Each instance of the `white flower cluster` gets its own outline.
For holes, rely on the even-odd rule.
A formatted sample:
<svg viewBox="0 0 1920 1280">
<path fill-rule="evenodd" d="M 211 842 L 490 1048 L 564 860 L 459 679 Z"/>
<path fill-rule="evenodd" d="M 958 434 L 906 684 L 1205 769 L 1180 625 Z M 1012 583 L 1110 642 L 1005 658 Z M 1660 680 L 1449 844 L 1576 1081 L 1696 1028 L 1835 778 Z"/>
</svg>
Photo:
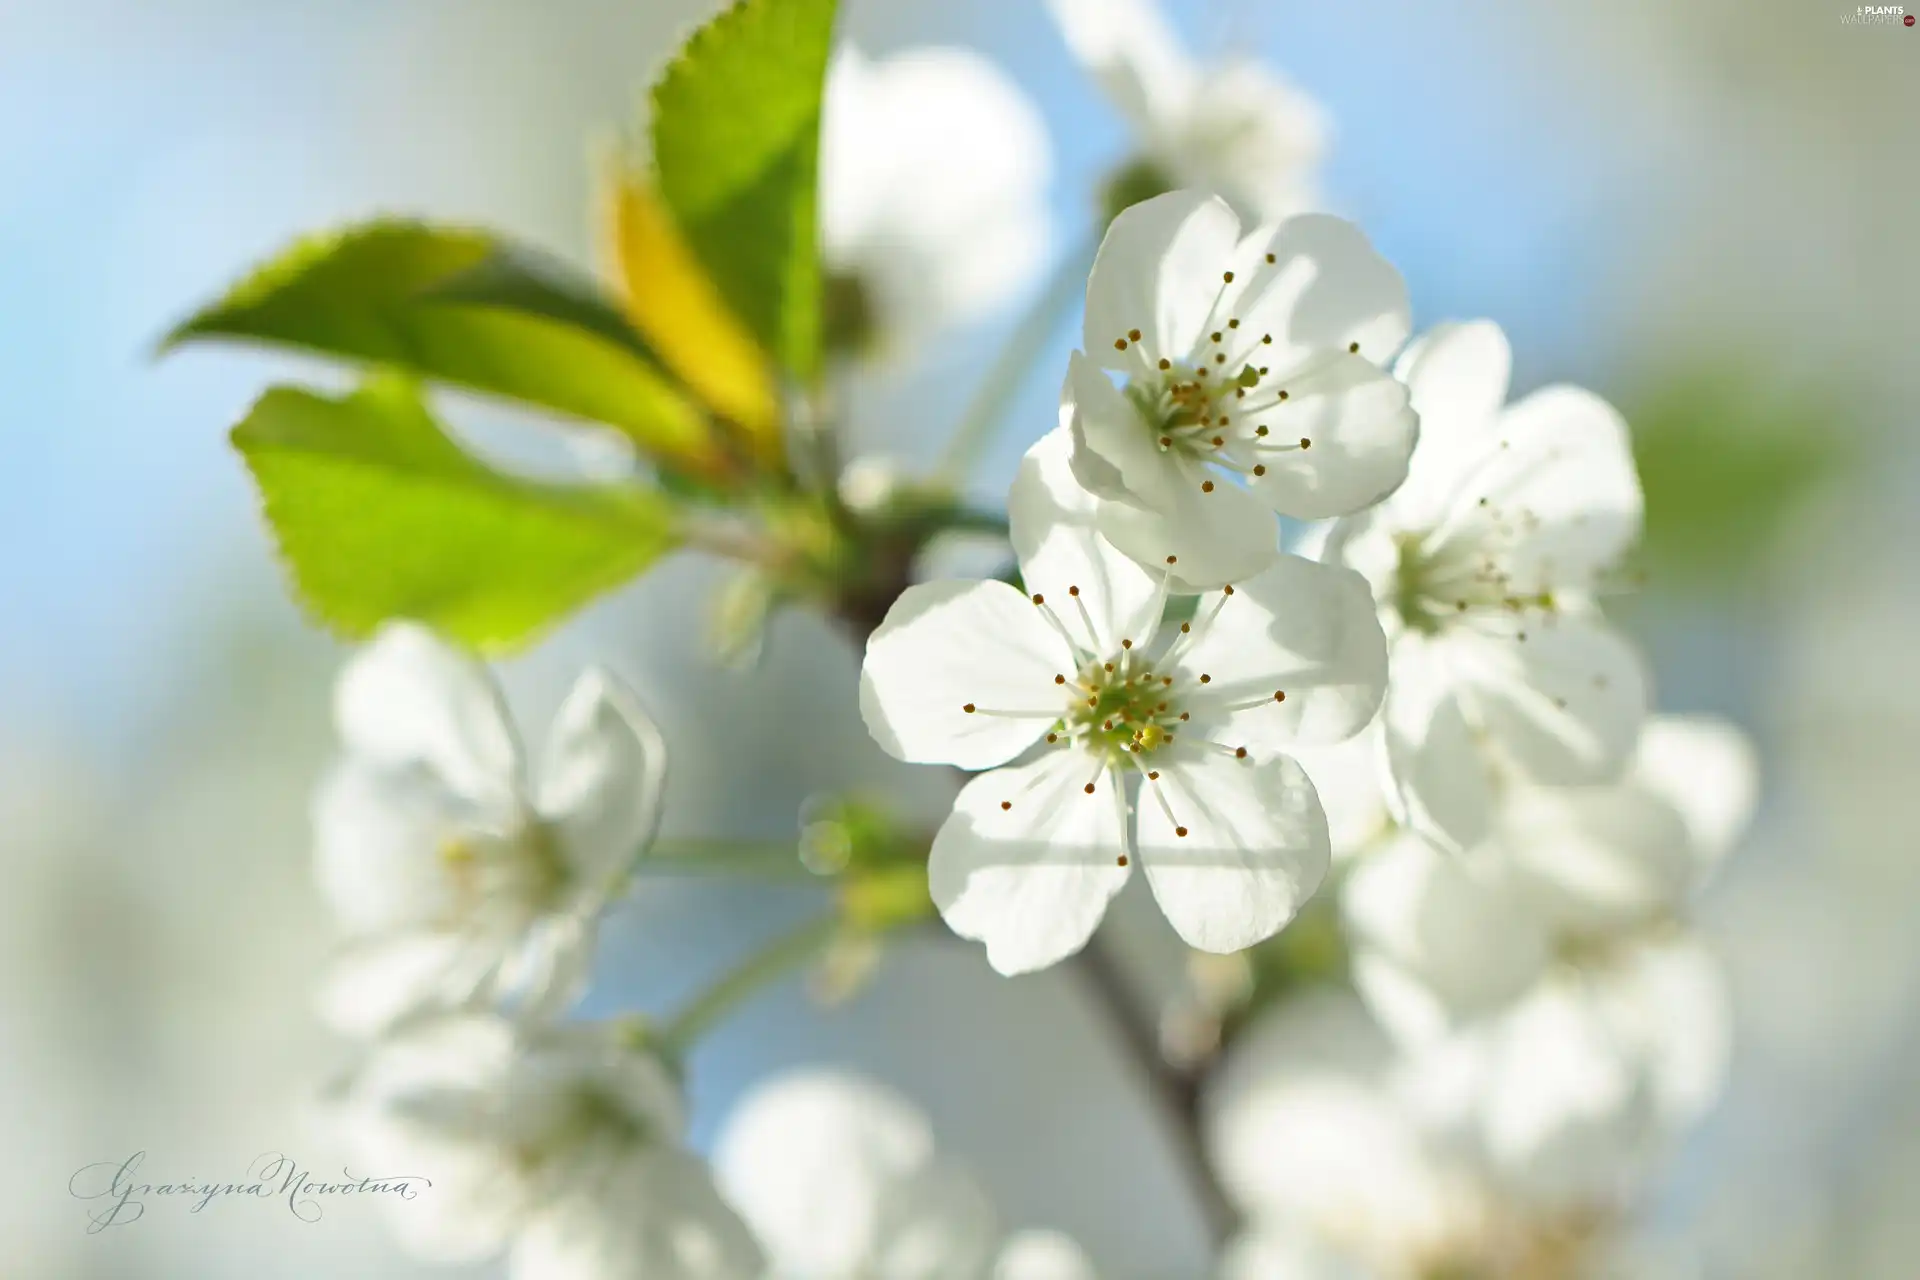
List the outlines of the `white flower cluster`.
<svg viewBox="0 0 1920 1280">
<path fill-rule="evenodd" d="M 1312 105 L 1261 68 L 1190 63 L 1142 0 L 1050 0 L 1068 40 L 1137 128 L 1141 161 L 1168 187 L 1113 218 L 1088 278 L 1082 340 L 1066 366 L 1057 426 L 1027 451 L 1006 500 L 1018 580 L 940 580 L 908 586 L 868 640 L 858 696 L 871 735 L 898 759 L 972 771 L 930 847 L 927 883 L 941 917 L 1009 976 L 1050 967 L 1084 948 L 1137 865 L 1172 929 L 1199 952 L 1235 954 L 1272 938 L 1334 877 L 1358 998 L 1315 995 L 1271 1010 L 1236 1040 L 1207 1097 L 1210 1156 L 1246 1224 L 1224 1265 L 1233 1278 L 1559 1274 L 1560 1258 L 1593 1257 L 1654 1157 L 1713 1101 L 1727 1057 L 1725 1004 L 1711 955 L 1686 929 L 1688 898 L 1737 838 L 1755 799 L 1754 762 L 1736 731 L 1705 719 L 1649 718 L 1645 669 L 1596 604 L 1640 530 L 1641 494 L 1623 421 L 1592 393 L 1556 386 L 1507 404 L 1510 351 L 1492 323 L 1441 324 L 1413 343 L 1405 283 L 1350 222 L 1305 209 L 1323 128 Z M 584 987 L 599 919 L 653 839 L 661 808 L 665 744 L 633 695 L 605 671 L 580 678 L 533 772 L 487 670 L 416 626 L 394 624 L 351 662 L 337 686 L 336 720 L 347 751 L 316 804 L 320 881 L 350 940 L 323 997 L 328 1016 L 365 1049 L 343 1093 L 343 1127 L 371 1163 L 433 1180 L 430 1193 L 395 1208 L 401 1238 L 422 1257 L 458 1261 L 509 1255 L 516 1280 L 781 1276 L 819 1280 L 1079 1280 L 1094 1273 L 1078 1246 L 1054 1232 L 1006 1232 L 981 1186 L 936 1151 L 926 1119 L 879 1085 L 821 1071 L 770 1082 L 734 1112 L 710 1169 L 689 1150 L 677 1068 L 637 1024 L 562 1022 Z M 851 325 L 894 338 L 1004 302 L 1044 255 L 1045 134 L 1023 100 L 987 64 L 947 51 L 870 61 L 847 51 L 832 72 L 822 198 L 826 248 Z"/>
<path fill-rule="evenodd" d="M 651 840 L 658 822 L 666 759 L 660 735 L 629 690 L 606 671 L 589 670 L 559 710 L 537 776 L 530 784 L 517 737 L 488 671 L 418 626 L 392 624 L 348 665 L 337 686 L 334 712 L 347 754 L 321 789 L 315 813 L 319 878 L 351 940 L 323 994 L 323 1008 L 343 1031 L 372 1038 L 340 1098 L 339 1125 L 368 1166 L 409 1169 L 432 1185 L 418 1198 L 390 1206 L 397 1235 L 420 1258 L 469 1262 L 508 1253 L 516 1280 L 615 1280 L 619 1277 L 729 1280 L 759 1275 L 762 1254 L 746 1226 L 715 1190 L 703 1163 L 685 1150 L 683 1104 L 671 1069 L 639 1039 L 615 1027 L 556 1022 L 584 987 L 599 917 Z"/>
</svg>

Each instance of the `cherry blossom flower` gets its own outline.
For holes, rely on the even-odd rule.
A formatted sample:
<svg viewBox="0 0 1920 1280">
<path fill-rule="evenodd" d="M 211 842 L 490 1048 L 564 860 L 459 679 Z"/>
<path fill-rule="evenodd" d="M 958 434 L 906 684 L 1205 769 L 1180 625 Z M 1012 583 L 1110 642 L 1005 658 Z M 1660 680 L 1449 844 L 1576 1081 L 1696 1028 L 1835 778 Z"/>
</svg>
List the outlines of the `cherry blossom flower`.
<svg viewBox="0 0 1920 1280">
<path fill-rule="evenodd" d="M 1244 1030 L 1208 1087 L 1205 1114 L 1208 1151 L 1223 1187 L 1245 1217 L 1248 1228 L 1230 1249 L 1224 1274 L 1236 1280 L 1411 1280 L 1486 1261 L 1502 1229 L 1497 1204 L 1471 1164 L 1455 1158 L 1427 1132 L 1403 1082 L 1401 1058 L 1359 1004 L 1348 997 L 1318 992 L 1287 1002 Z"/>
<path fill-rule="evenodd" d="M 1120 178 L 1121 189 L 1150 193 L 1181 187 L 1200 188 L 1222 196 L 1248 217 L 1269 221 L 1308 209 L 1316 202 L 1315 175 L 1329 129 L 1319 105 L 1270 69 L 1252 60 L 1234 59 L 1211 65 L 1199 64 L 1184 50 L 1152 0 L 1047 0 L 1072 54 L 1085 65 L 1135 132 L 1140 155 L 1133 172 Z"/>
<path fill-rule="evenodd" d="M 1178 191 L 1135 205 L 1113 220 L 1088 283 L 1082 351 L 1072 355 L 1062 397 L 1074 438 L 1074 470 L 1082 485 L 1100 499 L 1098 527 L 1120 549 L 1153 567 L 1168 547 L 1180 556 L 1175 580 L 1193 590 L 1248 577 L 1270 564 L 1279 551 L 1274 512 L 1307 520 L 1346 515 L 1380 500 L 1404 479 L 1417 430 L 1406 389 L 1380 367 L 1406 339 L 1409 312 L 1404 282 L 1351 224 L 1326 215 L 1305 215 L 1247 231 L 1224 201 L 1198 191 Z"/>
<path fill-rule="evenodd" d="M 772 1273 L 783 1280 L 854 1280 L 870 1276 L 920 1280 L 1092 1280 L 1092 1267 L 1073 1240 L 1054 1231 L 1023 1231 L 1003 1239 L 998 1216 L 979 1183 L 960 1166 L 939 1157 L 928 1121 L 913 1105 L 883 1085 L 853 1074 L 829 1069 L 801 1069 L 759 1085 L 734 1108 L 715 1146 L 715 1171 L 720 1184 L 751 1225 L 771 1257 Z"/>
<path fill-rule="evenodd" d="M 1635 743 L 1647 704 L 1647 679 L 1639 654 L 1601 618 L 1594 595 L 1638 533 L 1643 503 L 1624 423 L 1603 400 L 1577 387 L 1548 387 L 1504 408 L 1511 361 L 1506 339 L 1491 322 L 1439 326 L 1402 356 L 1397 369 L 1421 418 L 1421 439 L 1405 484 L 1378 506 L 1341 522 L 1327 540 L 1324 556 L 1357 569 L 1371 580 L 1391 642 L 1393 683 L 1382 719 L 1396 800 L 1409 822 L 1450 848 L 1466 848 L 1487 836 L 1501 789 L 1513 779 L 1556 785 L 1597 783 L 1618 775 Z"/>
<path fill-rule="evenodd" d="M 1008 975 L 1046 967 L 1082 947 L 1139 858 L 1160 906 L 1184 940 L 1203 951 L 1234 952 L 1278 931 L 1316 889 L 1329 863 L 1327 820 L 1306 774 L 1282 752 L 1293 743 L 1337 741 L 1369 721 L 1383 692 L 1384 643 L 1363 583 L 1347 572 L 1294 557 L 1281 558 L 1255 577 L 1200 597 L 1194 619 L 1161 639 L 1163 601 L 1179 557 L 1168 552 L 1157 575 L 1117 552 L 1095 529 L 1097 502 L 1076 485 L 1070 467 L 1071 440 L 1057 429 L 1028 452 L 1009 498 L 1012 533 L 1025 591 L 997 581 L 944 581 L 915 585 L 900 597 L 868 644 L 861 686 L 862 713 L 877 742 L 901 760 L 989 770 L 967 783 L 931 848 L 931 894 L 950 928 L 987 944 L 989 963 Z"/>
<path fill-rule="evenodd" d="M 1751 748 L 1735 729 L 1707 718 L 1667 717 L 1651 720 L 1624 780 L 1604 788 L 1527 788 L 1510 796 L 1493 839 L 1462 854 L 1444 853 L 1411 834 L 1361 861 L 1343 887 L 1342 904 L 1354 947 L 1353 978 L 1375 1013 L 1400 1042 L 1440 1066 L 1434 1112 L 1473 1137 L 1515 1193 L 1535 1199 L 1579 1201 L 1614 1193 L 1637 1177 L 1671 1134 L 1696 1120 L 1717 1096 L 1730 1048 L 1727 997 L 1716 958 L 1685 926 L 1686 902 L 1738 839 L 1757 794 Z"/>
<path fill-rule="evenodd" d="M 743 1221 L 719 1196 L 703 1163 L 683 1148 L 684 1114 L 678 1090 L 663 1063 L 604 1025 L 532 1026 L 484 1015 L 455 1015 L 413 1023 L 375 1049 L 344 1091 L 339 1117 L 360 1163 L 377 1177 L 411 1176 L 431 1180 L 416 1196 L 390 1205 L 395 1232 L 412 1255 L 435 1262 L 474 1262 L 506 1253 L 513 1280 L 744 1280 L 761 1275 L 762 1258 Z"/>
<path fill-rule="evenodd" d="M 1039 112 L 995 64 L 956 47 L 915 49 L 874 60 L 843 44 L 829 71 L 821 152 L 820 215 L 827 272 L 828 341 L 844 351 L 907 346 L 944 325 L 976 319 L 1014 300 L 1045 262 L 1051 236 L 1046 190 L 1052 170 L 1050 142 Z"/>
<path fill-rule="evenodd" d="M 657 828 L 665 764 L 665 743 L 633 695 L 613 675 L 598 669 L 584 673 L 558 712 L 536 780 L 528 785 L 521 748 L 494 682 L 484 666 L 413 624 L 392 624 L 344 669 L 336 689 L 335 716 L 347 753 L 320 790 L 314 809 L 320 886 L 350 934 L 350 944 L 322 998 L 330 1018 L 346 1030 L 376 1031 L 418 1011 L 511 999 L 529 1013 L 552 1012 L 571 1002 L 584 982 L 600 912 L 618 891 Z"/>
</svg>

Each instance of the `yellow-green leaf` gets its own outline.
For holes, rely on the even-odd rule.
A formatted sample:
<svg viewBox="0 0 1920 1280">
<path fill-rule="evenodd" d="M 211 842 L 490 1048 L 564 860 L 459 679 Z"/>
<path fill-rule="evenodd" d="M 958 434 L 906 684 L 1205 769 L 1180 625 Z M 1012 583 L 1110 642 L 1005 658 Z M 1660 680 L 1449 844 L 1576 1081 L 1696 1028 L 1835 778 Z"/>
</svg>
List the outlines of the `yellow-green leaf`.
<svg viewBox="0 0 1920 1280">
<path fill-rule="evenodd" d="M 756 457 L 776 461 L 781 450 L 778 395 L 767 355 L 730 309 L 687 244 L 647 178 L 620 163 L 603 177 L 604 232 L 627 315 L 666 367 L 711 408 L 736 426 L 749 440 Z"/>
<path fill-rule="evenodd" d="M 825 80 L 836 8 L 835 0 L 741 0 L 697 31 L 654 89 L 652 142 L 660 193 L 679 228 L 731 308 L 784 370 L 807 381 L 816 376 L 820 352 L 820 271 L 817 229 L 818 140 Z"/>
<path fill-rule="evenodd" d="M 538 482 L 501 473 L 466 454 L 436 423 L 410 383 L 388 376 L 340 399 L 284 386 L 267 391 L 231 433 L 260 490 L 264 512 L 300 599 L 321 622 L 347 637 L 362 637 L 390 618 L 413 618 L 482 649 L 512 648 L 601 593 L 642 572 L 676 544 L 670 500 L 639 486 L 573 486 Z"/>
<path fill-rule="evenodd" d="M 297 243 L 238 284 L 227 295 L 181 324 L 165 341 L 169 347 L 200 339 L 264 342 L 351 361 L 385 364 L 422 378 L 501 396 L 622 430 L 648 454 L 672 467 L 711 477 L 725 474 L 729 460 L 699 409 L 667 381 L 644 342 L 614 305 L 555 263 L 506 245 L 485 231 L 382 220 Z"/>
</svg>

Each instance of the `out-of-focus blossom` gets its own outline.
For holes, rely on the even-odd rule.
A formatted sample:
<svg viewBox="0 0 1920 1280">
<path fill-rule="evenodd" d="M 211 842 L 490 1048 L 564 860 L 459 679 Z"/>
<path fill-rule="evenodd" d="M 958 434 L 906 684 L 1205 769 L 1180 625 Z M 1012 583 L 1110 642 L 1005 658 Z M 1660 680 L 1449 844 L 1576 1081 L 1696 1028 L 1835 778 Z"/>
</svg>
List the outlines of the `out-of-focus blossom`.
<svg viewBox="0 0 1920 1280">
<path fill-rule="evenodd" d="M 1412 1280 L 1446 1274 L 1531 1274 L 1506 1268 L 1547 1244 L 1555 1225 L 1508 1218 L 1475 1165 L 1452 1152 L 1426 1128 L 1399 1054 L 1357 1001 L 1321 992 L 1284 1004 L 1249 1027 L 1235 1043 L 1209 1090 L 1206 1123 L 1209 1150 L 1221 1182 L 1246 1219 L 1246 1231 L 1230 1250 L 1224 1272 L 1232 1280 Z"/>
<path fill-rule="evenodd" d="M 1383 777 L 1382 746 L 1376 722 L 1352 738 L 1332 745 L 1297 748 L 1294 753 L 1314 784 L 1328 818 L 1333 857 L 1338 862 L 1362 852 L 1388 836 L 1393 828 Z"/>
<path fill-rule="evenodd" d="M 1727 998 L 1717 961 L 1684 927 L 1687 899 L 1739 838 L 1757 790 L 1751 750 L 1737 730 L 1709 719 L 1674 717 L 1651 720 L 1624 781 L 1604 787 L 1520 790 L 1510 797 L 1492 840 L 1452 856 L 1409 834 L 1362 861 L 1344 886 L 1342 904 L 1354 944 L 1353 977 L 1379 1018 L 1430 1067 L 1426 1097 L 1432 1118 L 1466 1133 L 1516 1193 L 1561 1204 L 1610 1197 L 1629 1185 L 1672 1132 L 1696 1119 L 1716 1098 L 1730 1049 Z"/>
<path fill-rule="evenodd" d="M 933 900 L 956 933 L 986 942 L 990 964 L 1009 975 L 1045 967 L 1082 948 L 1139 858 L 1162 910 L 1188 944 L 1206 951 L 1238 951 L 1280 930 L 1317 888 L 1330 860 L 1325 816 L 1305 774 L 1284 752 L 1292 743 L 1337 741 L 1364 726 L 1376 709 L 1385 680 L 1384 645 L 1364 584 L 1351 574 L 1287 555 L 1253 579 L 1201 598 L 1194 621 L 1156 645 L 1167 582 L 1116 551 L 1094 528 L 1095 501 L 1073 481 L 1066 433 L 1056 430 L 1029 451 L 1009 497 L 1012 537 L 1027 595 L 999 581 L 947 581 L 911 586 L 868 642 L 861 694 L 865 721 L 881 746 L 902 760 L 989 770 L 966 785 L 932 845 L 929 872 Z M 1138 800 L 1128 806 L 1129 783 L 1139 774 Z"/>
<path fill-rule="evenodd" d="M 1247 217 L 1269 221 L 1311 208 L 1317 200 L 1316 174 L 1329 130 L 1319 104 L 1270 69 L 1252 60 L 1237 58 L 1210 65 L 1198 63 L 1184 49 L 1152 0 L 1047 0 L 1072 54 L 1089 70 L 1135 132 L 1139 158 L 1117 181 L 1120 195 L 1192 186 L 1222 195 Z"/>
<path fill-rule="evenodd" d="M 1553 386 L 1506 406 L 1511 357 L 1504 334 L 1490 322 L 1441 325 L 1409 349 L 1396 367 L 1420 416 L 1420 440 L 1405 484 L 1378 506 L 1342 522 L 1327 541 L 1326 557 L 1358 569 L 1372 582 L 1393 647 L 1393 686 L 1382 718 L 1396 799 L 1410 824 L 1457 849 L 1487 837 L 1504 783 L 1515 778 L 1556 785 L 1605 782 L 1622 769 L 1646 714 L 1647 682 L 1640 656 L 1601 618 L 1593 593 L 1639 533 L 1643 502 L 1624 423 L 1606 402 L 1577 387 Z"/>
<path fill-rule="evenodd" d="M 1125 210 L 1109 227 L 1089 277 L 1082 346 L 1072 357 L 1062 396 L 1074 439 L 1074 472 L 1099 499 L 1099 527 L 1119 548 L 1155 569 L 1170 563 L 1175 579 L 1196 590 L 1246 578 L 1272 561 L 1279 547 L 1274 512 L 1307 520 L 1346 515 L 1381 499 L 1405 478 L 1417 428 L 1406 388 L 1381 368 L 1408 335 L 1409 315 L 1405 283 L 1353 225 L 1325 215 L 1305 215 L 1248 230 L 1220 198 L 1191 190 L 1168 193 Z"/>
<path fill-rule="evenodd" d="M 319 881 L 351 940 L 322 998 L 329 1017 L 348 1031 L 375 1032 L 415 1012 L 506 1000 L 533 1014 L 565 1007 L 584 983 L 599 914 L 617 892 L 657 827 L 665 765 L 665 744 L 634 696 L 612 675 L 596 668 L 583 674 L 557 714 L 536 779 L 528 783 L 522 750 L 493 679 L 482 665 L 414 624 L 391 624 L 344 669 L 335 692 L 335 717 L 347 753 L 317 795 L 315 814 Z"/>
<path fill-rule="evenodd" d="M 718 1196 L 705 1165 L 681 1146 L 685 1120 L 678 1090 L 664 1065 L 608 1028 L 580 1025 L 533 1027 L 490 1016 L 457 1015 L 414 1023 L 373 1051 L 347 1087 L 340 1119 L 362 1163 L 376 1179 L 418 1178 L 432 1181 L 405 1199 L 388 1198 L 394 1230 L 409 1251 L 424 1260 L 474 1262 L 506 1253 L 513 1280 L 744 1280 L 761 1274 L 762 1256 L 738 1215 Z"/>
<path fill-rule="evenodd" d="M 1030 1231 L 1003 1238 L 998 1215 L 978 1182 L 960 1166 L 939 1158 L 927 1119 L 905 1099 L 873 1081 L 840 1070 L 797 1070 L 760 1085 L 735 1107 L 715 1147 L 715 1170 L 721 1186 L 748 1221 L 770 1257 L 773 1275 L 785 1280 L 856 1280 L 871 1276 L 907 1280 L 1079 1280 L 1093 1276 L 1091 1265 L 1075 1243 L 1057 1232 Z"/>
<path fill-rule="evenodd" d="M 1044 263 L 1051 242 L 1046 193 L 1052 170 L 1050 141 L 1036 108 L 993 63 L 959 48 L 925 48 L 871 60 L 851 46 L 843 46 L 830 67 L 821 147 L 820 220 L 827 268 L 827 342 L 842 352 L 907 348 L 946 325 L 978 318 L 1016 299 Z"/>
</svg>

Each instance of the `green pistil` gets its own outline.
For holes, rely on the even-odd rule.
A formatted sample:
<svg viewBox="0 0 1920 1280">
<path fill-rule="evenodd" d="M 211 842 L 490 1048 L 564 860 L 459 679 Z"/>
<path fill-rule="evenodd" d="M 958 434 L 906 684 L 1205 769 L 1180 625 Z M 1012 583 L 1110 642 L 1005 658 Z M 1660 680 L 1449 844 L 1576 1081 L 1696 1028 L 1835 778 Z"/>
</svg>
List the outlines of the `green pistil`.
<svg viewBox="0 0 1920 1280">
<path fill-rule="evenodd" d="M 1118 664 L 1092 663 L 1080 673 L 1078 682 L 1082 691 L 1064 725 L 1091 751 L 1106 758 L 1109 764 L 1122 764 L 1127 756 L 1150 754 L 1170 740 L 1179 720 L 1167 680 L 1142 667 L 1136 668 L 1124 657 Z"/>
</svg>

